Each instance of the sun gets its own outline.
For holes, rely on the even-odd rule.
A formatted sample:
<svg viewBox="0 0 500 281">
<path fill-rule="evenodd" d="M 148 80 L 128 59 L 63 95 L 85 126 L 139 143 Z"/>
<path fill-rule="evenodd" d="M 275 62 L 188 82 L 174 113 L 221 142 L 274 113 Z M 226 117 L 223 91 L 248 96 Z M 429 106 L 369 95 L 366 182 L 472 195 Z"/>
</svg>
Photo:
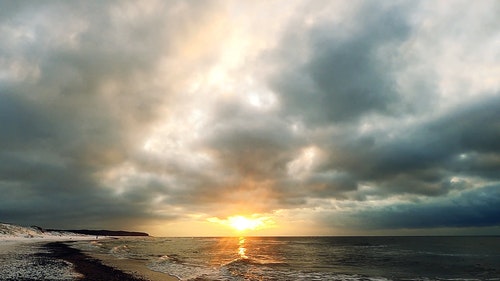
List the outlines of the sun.
<svg viewBox="0 0 500 281">
<path fill-rule="evenodd" d="M 238 231 L 252 230 L 263 224 L 262 221 L 260 221 L 256 219 L 249 219 L 243 216 L 233 216 L 228 218 L 228 224 L 233 228 Z"/>
<path fill-rule="evenodd" d="M 209 222 L 218 223 L 230 227 L 238 232 L 246 232 L 244 231 L 263 229 L 273 227 L 275 223 L 270 217 L 266 217 L 260 216 L 254 214 L 250 217 L 246 217 L 241 215 L 230 216 L 225 219 L 221 219 L 214 217 L 207 219 Z"/>
</svg>

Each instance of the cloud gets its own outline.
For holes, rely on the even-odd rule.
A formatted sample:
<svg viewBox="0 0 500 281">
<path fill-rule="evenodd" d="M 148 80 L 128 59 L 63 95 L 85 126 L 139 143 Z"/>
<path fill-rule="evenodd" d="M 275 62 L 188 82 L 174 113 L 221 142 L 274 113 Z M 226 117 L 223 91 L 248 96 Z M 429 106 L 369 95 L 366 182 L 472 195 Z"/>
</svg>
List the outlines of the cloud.
<svg viewBox="0 0 500 281">
<path fill-rule="evenodd" d="M 330 220 L 316 215 L 319 209 L 333 218 L 352 212 L 342 220 L 347 227 L 361 227 L 354 222 L 372 219 L 375 227 L 462 227 L 498 224 L 494 220 L 487 223 L 493 201 L 478 200 L 466 205 L 483 190 L 494 197 L 499 165 L 499 90 L 497 2 L 481 1 L 471 7 L 457 0 L 453 10 L 431 2 L 369 3 L 361 0 L 350 3 L 332 1 L 272 3 L 248 3 L 160 1 L 90 2 L 53 2 L 12 3 L 0 11 L 0 192 L 0 219 L 23 222 L 46 221 L 48 227 L 68 225 L 77 220 L 82 226 L 133 225 L 140 221 L 202 220 L 214 217 L 221 219 L 237 214 L 302 212 L 304 216 L 319 222 Z M 424 225 L 424 217 L 444 210 L 457 215 L 456 224 L 451 217 Z M 403 225 L 400 218 L 415 211 L 421 214 L 413 224 Z"/>
<path fill-rule="evenodd" d="M 406 228 L 412 229 L 450 227 L 478 227 L 497 226 L 500 222 L 498 216 L 500 199 L 499 186 L 495 185 L 460 193 L 461 194 L 437 201 L 400 204 L 379 208 L 373 208 L 363 211 L 356 215 L 354 221 L 359 220 L 361 227 L 385 229 Z"/>
<path fill-rule="evenodd" d="M 498 96 L 473 103 L 452 111 L 432 120 L 413 127 L 402 134 L 393 136 L 384 142 L 384 137 L 379 141 L 380 136 L 372 136 L 373 144 L 368 151 L 364 150 L 362 162 L 364 167 L 358 171 L 360 177 L 366 181 L 377 181 L 381 187 L 394 188 L 400 191 L 422 193 L 429 195 L 437 195 L 448 192 L 449 182 L 454 176 L 497 178 L 490 169 L 495 165 L 499 150 L 493 140 L 498 137 L 497 123 L 498 115 L 496 108 L 499 104 Z"/>
<path fill-rule="evenodd" d="M 35 8 L 29 5 L 11 5 L 9 13 L 3 13 L 0 19 L 2 38 L 0 63 L 9 66 L 0 78 L 1 158 L 2 191 L 10 195 L 2 199 L 3 213 L 6 220 L 37 221 L 63 225 L 79 218 L 81 225 L 104 225 L 120 218 L 132 219 L 145 217 L 150 211 L 146 203 L 120 198 L 100 181 L 98 174 L 124 162 L 135 152 L 137 143 L 158 115 L 161 103 L 171 96 L 169 87 L 155 82 L 158 67 L 163 56 L 168 57 L 173 51 L 171 46 L 175 41 L 181 27 L 188 36 L 192 24 L 188 22 L 191 16 L 203 16 L 206 6 L 190 9 L 187 4 L 150 1 L 146 3 L 120 2 L 100 3 L 96 2 L 72 3 L 48 2 Z M 171 11 L 171 17 L 164 17 L 164 11 Z M 147 196 L 139 199 L 145 201 L 153 199 Z"/>
<path fill-rule="evenodd" d="M 398 54 L 397 47 L 407 40 L 411 33 L 406 17 L 408 7 L 373 7 L 369 4 L 361 7 L 347 18 L 339 22 L 322 22 L 290 28 L 289 34 L 281 45 L 289 50 L 291 46 L 299 46 L 298 52 L 277 50 L 279 60 L 289 61 L 293 63 L 285 63 L 286 69 L 278 72 L 273 80 L 274 87 L 283 97 L 287 115 L 298 115 L 313 124 L 322 125 L 329 122 L 343 122 L 356 120 L 366 114 L 373 112 L 389 113 L 399 98 L 393 73 L 395 69 L 394 62 Z M 300 47 L 306 49 L 307 57 L 295 62 L 293 57 L 300 56 Z M 351 31 L 348 35 L 344 34 L 346 29 Z M 363 20 L 354 22 L 355 17 Z"/>
</svg>

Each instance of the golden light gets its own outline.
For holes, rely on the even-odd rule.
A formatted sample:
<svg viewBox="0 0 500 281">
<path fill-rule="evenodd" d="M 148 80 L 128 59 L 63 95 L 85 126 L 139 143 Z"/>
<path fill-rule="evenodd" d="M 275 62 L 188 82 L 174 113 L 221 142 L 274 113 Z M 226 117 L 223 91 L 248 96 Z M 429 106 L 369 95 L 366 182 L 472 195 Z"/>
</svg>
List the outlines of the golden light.
<svg viewBox="0 0 500 281">
<path fill-rule="evenodd" d="M 267 217 L 262 217 L 255 215 L 248 217 L 237 215 L 235 216 L 231 216 L 226 219 L 221 219 L 213 217 L 208 219 L 209 222 L 217 223 L 228 226 L 232 228 L 238 232 L 243 232 L 249 230 L 254 230 L 268 228 L 275 224 L 271 218 Z"/>
<path fill-rule="evenodd" d="M 243 231 L 249 229 L 254 229 L 261 225 L 262 221 L 255 219 L 249 219 L 245 217 L 241 216 L 234 216 L 228 218 L 229 225 L 235 229 L 239 231 Z"/>
<path fill-rule="evenodd" d="M 238 253 L 240 256 L 240 257 L 245 259 L 249 257 L 246 256 L 245 239 L 244 237 L 239 237 L 239 244 Z"/>
</svg>

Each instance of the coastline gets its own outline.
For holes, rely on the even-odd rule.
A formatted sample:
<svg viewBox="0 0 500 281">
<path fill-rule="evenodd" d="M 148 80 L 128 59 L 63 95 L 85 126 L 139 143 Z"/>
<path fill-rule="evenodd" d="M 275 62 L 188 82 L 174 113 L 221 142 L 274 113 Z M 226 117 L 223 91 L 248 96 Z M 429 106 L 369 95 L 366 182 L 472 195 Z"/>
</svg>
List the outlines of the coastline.
<svg viewBox="0 0 500 281">
<path fill-rule="evenodd" d="M 73 242 L 95 241 L 95 237 L 76 236 L 78 237 L 40 237 L 30 238 L 8 237 L 0 237 L 0 279 L 10 281 L 18 280 L 29 281 L 43 280 L 74 281 L 111 281 L 115 280 L 130 281 L 179 281 L 176 277 L 163 273 L 153 271 L 147 268 L 146 261 L 115 258 L 111 255 L 83 252 L 70 246 Z M 98 240 L 107 238 L 103 237 Z"/>
<path fill-rule="evenodd" d="M 115 272 L 119 271 L 127 275 L 133 279 L 125 279 L 125 277 L 117 279 L 116 280 L 132 280 L 157 281 L 179 281 L 179 279 L 174 276 L 168 274 L 150 270 L 147 266 L 147 262 L 142 260 L 120 259 L 108 254 L 102 254 L 79 250 L 69 246 L 68 244 L 75 241 L 68 241 L 64 242 L 60 242 L 57 246 L 49 242 L 48 246 L 52 247 L 56 247 L 58 251 L 70 251 L 68 252 L 78 251 L 80 256 L 75 260 L 69 262 L 74 263 L 77 271 L 78 271 L 77 263 L 84 264 L 88 262 L 101 264 L 102 266 L 95 267 L 97 271 L 110 271 Z M 113 279 L 103 278 L 105 279 L 88 279 L 91 280 L 115 280 Z"/>
<path fill-rule="evenodd" d="M 12 281 L 58 280 L 65 281 L 76 280 L 82 276 L 74 270 L 74 265 L 66 261 L 49 257 L 49 250 L 43 246 L 52 241 L 59 241 L 52 237 L 48 238 L 47 237 L 27 238 L 0 237 L 0 274 L 1 280 Z"/>
<path fill-rule="evenodd" d="M 117 281 L 121 280 L 126 281 L 148 281 L 145 279 L 133 276 L 132 275 L 103 264 L 98 260 L 90 257 L 84 254 L 79 250 L 70 247 L 64 242 L 49 242 L 43 246 L 50 250 L 46 255 L 52 258 L 61 259 L 73 264 L 75 271 L 82 275 L 80 281 L 103 281 L 107 280 L 112 281 Z"/>
</svg>

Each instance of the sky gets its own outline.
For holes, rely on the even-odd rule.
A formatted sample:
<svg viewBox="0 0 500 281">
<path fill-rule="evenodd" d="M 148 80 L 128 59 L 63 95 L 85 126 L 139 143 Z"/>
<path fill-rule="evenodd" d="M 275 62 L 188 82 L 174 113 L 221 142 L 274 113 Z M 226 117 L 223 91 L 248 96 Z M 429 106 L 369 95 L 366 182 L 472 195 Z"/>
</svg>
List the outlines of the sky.
<svg viewBox="0 0 500 281">
<path fill-rule="evenodd" d="M 98 228 L 144 231 L 157 236 L 221 236 L 237 234 L 234 218 L 249 220 L 247 235 L 397 235 L 500 234 L 500 17 L 500 2 L 495 0 L 461 1 L 303 1 L 299 0 L 275 1 L 0 1 L 0 221 L 51 228 Z"/>
</svg>

